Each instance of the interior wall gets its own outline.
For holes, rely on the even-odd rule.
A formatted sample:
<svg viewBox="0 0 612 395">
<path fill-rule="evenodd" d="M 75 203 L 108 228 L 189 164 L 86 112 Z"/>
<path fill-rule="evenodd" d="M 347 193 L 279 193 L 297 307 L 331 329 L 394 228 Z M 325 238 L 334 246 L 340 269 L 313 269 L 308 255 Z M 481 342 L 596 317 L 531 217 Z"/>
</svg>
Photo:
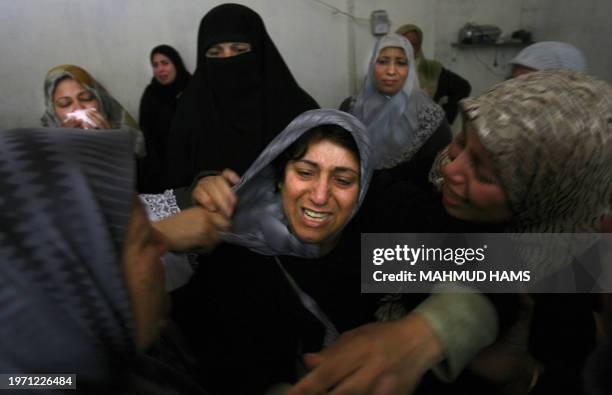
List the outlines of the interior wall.
<svg viewBox="0 0 612 395">
<path fill-rule="evenodd" d="M 529 23 L 537 38 L 542 41 L 547 40 L 563 41 L 574 45 L 582 51 L 587 60 L 588 72 L 600 78 L 612 83 L 612 27 L 610 20 L 612 13 L 612 1 L 606 0 L 586 0 L 579 3 L 569 0 L 546 0 L 532 8 L 536 8 L 535 17 Z M 528 5 L 536 0 L 525 0 Z"/>
<path fill-rule="evenodd" d="M 0 63 L 0 128 L 38 126 L 44 107 L 43 83 L 47 70 L 58 64 L 76 64 L 90 72 L 133 116 L 137 117 L 140 98 L 152 75 L 148 57 L 151 49 L 161 43 L 172 45 L 180 52 L 188 69 L 193 72 L 196 64 L 197 33 L 200 21 L 207 11 L 223 1 L 197 0 L 165 1 L 161 0 L 125 0 L 119 1 L 97 0 L 0 0 L 0 34 L 3 51 Z M 268 31 L 298 82 L 323 106 L 337 106 L 348 93 L 347 60 L 347 18 L 333 13 L 331 9 L 310 0 L 254 0 L 239 2 L 252 8 L 261 15 Z M 347 0 L 326 0 L 333 5 L 344 8 Z"/>
<path fill-rule="evenodd" d="M 502 31 L 502 35 L 506 35 L 522 28 L 522 0 L 487 0 L 486 3 L 480 0 L 437 0 L 435 16 L 435 49 L 434 54 L 426 53 L 427 56 L 432 56 L 441 61 L 445 67 L 457 73 L 467 79 L 472 84 L 472 95 L 478 95 L 494 84 L 504 79 L 508 73 L 507 63 L 520 51 L 520 48 L 504 48 L 494 47 L 462 48 L 454 47 L 450 44 L 458 42 L 458 31 L 468 22 L 473 23 L 498 26 Z"/>
<path fill-rule="evenodd" d="M 520 50 L 508 48 L 458 49 L 450 45 L 457 40 L 457 32 L 467 22 L 498 25 L 506 35 L 521 28 L 532 31 L 536 40 L 556 40 L 567 41 L 581 48 L 587 57 L 591 73 L 612 82 L 611 52 L 612 26 L 607 19 L 612 13 L 612 3 L 608 0 L 584 0 L 578 8 L 572 0 L 324 0 L 331 8 L 316 0 L 239 0 L 262 15 L 268 31 L 298 82 L 324 107 L 337 107 L 342 100 L 361 86 L 375 41 L 370 31 L 370 13 L 381 8 L 388 12 L 392 31 L 405 23 L 416 23 L 423 28 L 425 55 L 439 60 L 448 68 L 467 78 L 473 86 L 473 94 L 478 94 L 507 76 L 507 62 Z M 0 59 L 0 128 L 38 125 L 43 109 L 43 80 L 48 69 L 59 64 L 72 63 L 84 67 L 116 97 L 132 115 L 137 116 L 140 96 L 152 77 L 148 58 L 150 49 L 159 43 L 167 43 L 178 49 L 191 72 L 195 69 L 197 32 L 201 16 L 223 1 L 203 0 L 125 0 L 119 1 L 97 0 L 0 0 L 0 40 L 3 50 Z M 352 18 L 336 11 L 352 12 Z"/>
</svg>

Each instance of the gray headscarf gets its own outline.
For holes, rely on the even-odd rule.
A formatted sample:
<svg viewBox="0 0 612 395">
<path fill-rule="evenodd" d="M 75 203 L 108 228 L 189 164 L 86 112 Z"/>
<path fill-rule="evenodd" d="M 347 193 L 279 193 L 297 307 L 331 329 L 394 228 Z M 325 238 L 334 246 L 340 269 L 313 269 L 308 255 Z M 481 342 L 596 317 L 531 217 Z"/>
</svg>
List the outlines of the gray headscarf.
<svg viewBox="0 0 612 395">
<path fill-rule="evenodd" d="M 393 167 L 400 163 L 410 160 L 436 130 L 444 118 L 444 111 L 437 105 L 420 89 L 412 47 L 409 41 L 404 37 L 397 34 L 389 34 L 380 38 L 374 49 L 363 89 L 357 97 L 351 113 L 366 124 L 374 150 L 374 165 L 376 169 Z M 375 84 L 374 70 L 378 56 L 382 50 L 389 47 L 397 47 L 403 49 L 408 60 L 409 72 L 403 87 L 401 91 L 391 97 L 379 92 Z"/>
<path fill-rule="evenodd" d="M 518 65 L 530 68 L 539 71 L 553 69 L 565 69 L 583 72 L 587 72 L 587 63 L 581 51 L 572 45 L 563 42 L 549 41 L 544 41 L 533 44 L 525 48 L 514 58 L 509 63 L 512 65 Z"/>
<path fill-rule="evenodd" d="M 360 159 L 360 188 L 358 201 L 351 215 L 351 219 L 358 210 L 367 192 L 372 172 L 372 153 L 369 139 L 363 124 L 353 116 L 344 112 L 328 109 L 308 111 L 297 117 L 265 149 L 246 172 L 234 189 L 238 196 L 238 202 L 233 219 L 233 231 L 222 237 L 225 241 L 243 246 L 263 255 L 291 255 L 309 258 L 319 257 L 320 245 L 304 243 L 291 234 L 287 226 L 287 220 L 282 205 L 280 193 L 276 192 L 276 184 L 273 166 L 274 160 L 288 147 L 307 131 L 321 125 L 338 125 L 351 133 L 359 149 Z"/>
<path fill-rule="evenodd" d="M 120 265 L 121 252 L 131 211 L 134 182 L 134 158 L 131 138 L 128 133 L 117 131 L 89 134 L 69 129 L 15 129 L 0 132 L 0 288 L 0 372 L 8 373 L 77 373 L 79 389 L 87 388 L 86 383 L 96 387 L 113 382 L 115 374 L 134 352 L 134 333 L 132 313 Z"/>
</svg>

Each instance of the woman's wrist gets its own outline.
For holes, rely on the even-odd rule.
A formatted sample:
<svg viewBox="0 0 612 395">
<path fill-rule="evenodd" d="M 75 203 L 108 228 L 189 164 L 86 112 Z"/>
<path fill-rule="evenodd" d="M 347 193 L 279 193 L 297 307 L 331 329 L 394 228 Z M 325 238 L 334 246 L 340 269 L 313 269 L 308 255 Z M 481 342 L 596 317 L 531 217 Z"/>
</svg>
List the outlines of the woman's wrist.
<svg viewBox="0 0 612 395">
<path fill-rule="evenodd" d="M 397 321 L 402 327 L 401 332 L 404 337 L 401 344 L 405 344 L 410 348 L 416 348 L 420 357 L 414 363 L 419 363 L 423 373 L 444 359 L 443 348 L 442 344 L 435 331 L 424 317 L 417 313 L 412 313 Z"/>
</svg>

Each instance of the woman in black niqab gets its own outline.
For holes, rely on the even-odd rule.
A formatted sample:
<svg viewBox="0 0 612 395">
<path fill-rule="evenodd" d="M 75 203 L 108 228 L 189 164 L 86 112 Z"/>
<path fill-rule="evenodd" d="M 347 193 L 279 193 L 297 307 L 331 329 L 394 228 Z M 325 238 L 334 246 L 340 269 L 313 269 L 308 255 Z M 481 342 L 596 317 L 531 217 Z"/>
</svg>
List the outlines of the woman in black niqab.
<svg viewBox="0 0 612 395">
<path fill-rule="evenodd" d="M 268 143 L 298 115 L 310 109 L 318 108 L 317 103 L 298 85 L 268 34 L 260 16 L 245 6 L 233 4 L 225 4 L 214 8 L 204 16 L 199 27 L 197 68 L 191 81 L 184 93 L 173 120 L 162 180 L 165 188 L 188 186 L 196 175 L 202 170 L 222 170 L 229 167 L 241 175 Z M 251 51 L 227 58 L 208 58 L 205 53 L 212 45 L 225 42 L 241 42 L 250 44 Z"/>
</svg>

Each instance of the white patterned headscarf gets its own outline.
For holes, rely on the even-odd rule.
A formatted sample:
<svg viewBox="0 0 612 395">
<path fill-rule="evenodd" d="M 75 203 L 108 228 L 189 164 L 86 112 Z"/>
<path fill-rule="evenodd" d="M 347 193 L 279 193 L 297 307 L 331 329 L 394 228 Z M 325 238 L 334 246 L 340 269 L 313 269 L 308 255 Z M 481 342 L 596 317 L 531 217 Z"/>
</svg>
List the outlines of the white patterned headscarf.
<svg viewBox="0 0 612 395">
<path fill-rule="evenodd" d="M 608 83 L 583 74 L 567 70 L 549 70 L 525 74 L 497 85 L 479 97 L 462 100 L 460 106 L 467 121 L 471 122 L 482 144 L 491 156 L 497 174 L 511 206 L 513 217 L 505 231 L 516 233 L 582 233 L 601 232 L 602 220 L 609 213 L 612 200 L 612 89 Z M 543 250 L 539 253 L 547 256 L 545 264 L 549 267 L 558 265 L 577 256 L 595 240 L 574 240 L 580 245 L 568 245 L 556 251 Z M 431 179 L 439 188 L 443 183 L 440 170 L 448 161 L 448 153 L 445 149 L 438 157 L 432 169 Z"/>
<path fill-rule="evenodd" d="M 397 34 L 389 34 L 380 38 L 375 47 L 373 52 L 364 86 L 356 99 L 353 107 L 350 112 L 366 124 L 375 152 L 375 169 L 389 168 L 408 160 L 415 154 L 435 131 L 444 118 L 444 111 L 433 102 L 420 88 L 412 46 L 406 38 Z M 382 50 L 390 47 L 403 48 L 408 62 L 409 72 L 402 90 L 392 96 L 388 96 L 378 91 L 375 82 L 374 72 L 377 58 Z"/>
<path fill-rule="evenodd" d="M 512 65 L 518 65 L 539 71 L 553 69 L 565 69 L 583 72 L 587 72 L 587 62 L 581 51 L 568 43 L 552 41 L 543 41 L 531 45 L 525 48 L 514 58 L 509 63 Z"/>
</svg>

